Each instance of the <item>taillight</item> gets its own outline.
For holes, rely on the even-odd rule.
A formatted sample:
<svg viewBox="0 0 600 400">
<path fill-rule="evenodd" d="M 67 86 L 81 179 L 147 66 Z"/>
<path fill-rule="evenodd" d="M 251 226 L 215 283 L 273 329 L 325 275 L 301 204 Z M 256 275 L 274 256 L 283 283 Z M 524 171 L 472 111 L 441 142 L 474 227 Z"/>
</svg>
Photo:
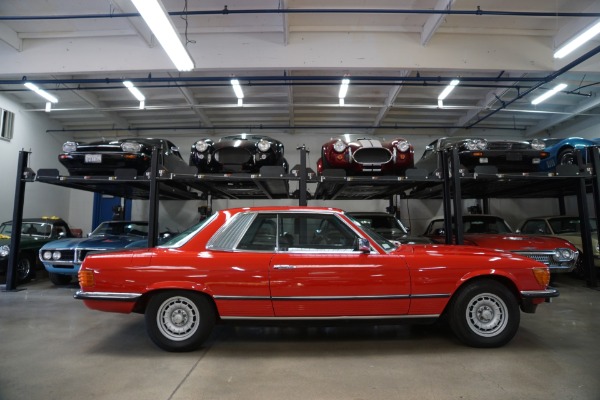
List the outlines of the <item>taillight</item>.
<svg viewBox="0 0 600 400">
<path fill-rule="evenodd" d="M 89 270 L 80 270 L 78 274 L 78 278 L 80 286 L 83 287 L 94 287 L 95 284 L 94 275 L 93 271 Z"/>
</svg>

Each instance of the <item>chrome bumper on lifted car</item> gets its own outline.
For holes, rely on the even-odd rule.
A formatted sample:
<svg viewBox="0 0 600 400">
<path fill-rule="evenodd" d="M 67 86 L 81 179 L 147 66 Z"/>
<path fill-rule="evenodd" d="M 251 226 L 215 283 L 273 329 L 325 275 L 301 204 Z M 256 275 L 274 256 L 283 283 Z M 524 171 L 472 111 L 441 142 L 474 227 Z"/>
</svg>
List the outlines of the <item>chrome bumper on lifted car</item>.
<svg viewBox="0 0 600 400">
<path fill-rule="evenodd" d="M 74 299 L 89 300 L 96 300 L 119 301 L 135 301 L 143 295 L 137 293 L 126 293 L 104 292 L 87 292 L 80 290 L 74 294 Z"/>
<path fill-rule="evenodd" d="M 579 254 L 577 251 L 573 251 L 569 249 L 557 249 L 553 251 L 513 251 L 513 253 L 521 255 L 530 258 L 547 265 L 551 273 L 567 273 L 574 270 Z M 571 255 L 563 257 L 557 253 L 563 250 L 567 250 Z"/>
</svg>

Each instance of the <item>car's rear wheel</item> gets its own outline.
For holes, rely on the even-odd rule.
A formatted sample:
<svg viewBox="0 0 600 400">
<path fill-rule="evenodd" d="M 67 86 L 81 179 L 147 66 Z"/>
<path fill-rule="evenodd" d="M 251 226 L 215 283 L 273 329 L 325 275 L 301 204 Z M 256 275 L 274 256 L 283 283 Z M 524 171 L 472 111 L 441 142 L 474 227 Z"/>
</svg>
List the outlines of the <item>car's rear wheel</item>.
<svg viewBox="0 0 600 400">
<path fill-rule="evenodd" d="M 61 274 L 53 273 L 49 273 L 49 277 L 51 282 L 55 285 L 65 285 L 71 282 L 72 278 L 70 275 Z"/>
<path fill-rule="evenodd" d="M 572 148 L 566 148 L 562 150 L 561 150 L 557 157 L 558 161 L 558 165 L 565 165 L 574 164 L 576 163 L 574 149 Z"/>
<path fill-rule="evenodd" d="M 505 286 L 498 282 L 488 279 L 484 279 L 469 283 L 459 290 L 452 302 L 449 317 L 449 323 L 455 335 L 464 343 L 473 347 L 500 347 L 509 342 L 517 332 L 520 322 L 520 314 L 518 302 L 514 294 Z"/>
<path fill-rule="evenodd" d="M 31 281 L 35 275 L 35 271 L 34 269 L 35 263 L 32 256 L 28 254 L 20 254 L 17 261 L 17 280 L 19 283 L 23 283 Z"/>
<path fill-rule="evenodd" d="M 158 293 L 150 298 L 145 314 L 146 329 L 152 341 L 159 347 L 167 351 L 178 352 L 190 351 L 199 347 L 209 336 L 215 323 L 216 315 L 213 307 L 209 300 L 201 294 L 180 290 L 174 290 Z"/>
</svg>

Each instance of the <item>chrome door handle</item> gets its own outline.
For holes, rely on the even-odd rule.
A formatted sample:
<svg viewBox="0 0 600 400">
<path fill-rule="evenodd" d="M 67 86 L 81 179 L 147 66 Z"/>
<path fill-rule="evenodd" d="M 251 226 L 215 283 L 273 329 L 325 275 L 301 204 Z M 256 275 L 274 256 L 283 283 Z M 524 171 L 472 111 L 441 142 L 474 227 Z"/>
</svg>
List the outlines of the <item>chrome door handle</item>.
<svg viewBox="0 0 600 400">
<path fill-rule="evenodd" d="M 297 268 L 293 265 L 274 265 L 273 268 L 276 269 L 280 270 L 287 269 L 292 269 Z"/>
</svg>

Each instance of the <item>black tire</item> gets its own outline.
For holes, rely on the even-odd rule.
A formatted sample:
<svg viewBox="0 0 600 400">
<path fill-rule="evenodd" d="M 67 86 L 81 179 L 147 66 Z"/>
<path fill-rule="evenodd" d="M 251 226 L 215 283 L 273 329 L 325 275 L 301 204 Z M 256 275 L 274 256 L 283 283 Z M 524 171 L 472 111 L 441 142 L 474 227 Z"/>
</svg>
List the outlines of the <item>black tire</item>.
<svg viewBox="0 0 600 400">
<path fill-rule="evenodd" d="M 562 149 L 558 154 L 557 159 L 557 165 L 563 165 L 576 164 L 574 149 L 569 147 L 569 148 Z"/>
<path fill-rule="evenodd" d="M 210 301 L 202 295 L 191 291 L 173 290 L 159 293 L 150 298 L 145 314 L 146 330 L 152 341 L 159 347 L 167 351 L 176 352 L 183 352 L 197 349 L 209 336 L 215 323 L 216 317 L 214 308 Z"/>
<path fill-rule="evenodd" d="M 70 283 L 72 279 L 71 275 L 60 274 L 54 273 L 49 273 L 49 277 L 51 282 L 55 285 L 62 286 L 62 285 L 66 285 Z"/>
<path fill-rule="evenodd" d="M 582 279 L 586 279 L 587 274 L 587 270 L 585 267 L 584 260 L 585 258 L 583 252 L 580 251 L 579 256 L 577 260 L 574 268 L 572 272 L 572 276 L 573 275 L 577 278 Z"/>
<path fill-rule="evenodd" d="M 483 279 L 467 284 L 459 290 L 453 299 L 449 311 L 449 323 L 452 330 L 459 340 L 471 347 L 488 348 L 503 346 L 511 340 L 517 332 L 520 322 L 520 313 L 518 301 L 513 293 L 505 286 L 500 283 L 490 279 Z"/>
<path fill-rule="evenodd" d="M 16 272 L 17 282 L 21 283 L 25 283 L 31 281 L 35 276 L 35 262 L 32 256 L 28 254 L 20 254 L 17 261 L 17 265 Z"/>
</svg>

